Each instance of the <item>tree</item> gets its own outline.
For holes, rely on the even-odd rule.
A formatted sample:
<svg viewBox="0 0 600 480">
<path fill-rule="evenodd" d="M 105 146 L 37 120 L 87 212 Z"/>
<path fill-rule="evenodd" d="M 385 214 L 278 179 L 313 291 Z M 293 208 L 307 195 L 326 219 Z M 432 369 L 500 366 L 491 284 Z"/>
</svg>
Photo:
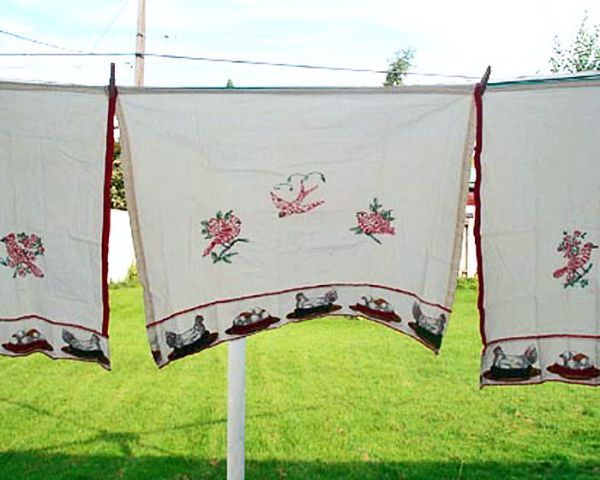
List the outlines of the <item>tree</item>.
<svg viewBox="0 0 600 480">
<path fill-rule="evenodd" d="M 225 88 L 235 88 L 234 85 L 234 84 L 231 78 L 230 77 L 227 81 Z"/>
<path fill-rule="evenodd" d="M 553 47 L 554 55 L 549 58 L 552 73 L 564 72 L 568 72 L 572 73 L 586 71 L 600 70 L 600 24 L 595 24 L 588 27 L 588 16 L 586 12 L 583 18 L 576 36 L 571 45 L 565 49 L 562 45 L 558 37 L 554 37 L 554 43 Z"/>
<path fill-rule="evenodd" d="M 113 165 L 110 194 L 111 192 L 111 209 L 127 210 L 123 172 L 121 161 L 121 149 L 120 142 L 116 141 L 114 146 L 113 161 Z"/>
<path fill-rule="evenodd" d="M 389 64 L 388 71 L 383 86 L 388 87 L 398 86 L 402 85 L 402 80 L 403 78 L 411 67 L 415 52 L 414 48 L 407 48 L 396 52 L 395 51 L 394 57 L 388 60 Z"/>
</svg>

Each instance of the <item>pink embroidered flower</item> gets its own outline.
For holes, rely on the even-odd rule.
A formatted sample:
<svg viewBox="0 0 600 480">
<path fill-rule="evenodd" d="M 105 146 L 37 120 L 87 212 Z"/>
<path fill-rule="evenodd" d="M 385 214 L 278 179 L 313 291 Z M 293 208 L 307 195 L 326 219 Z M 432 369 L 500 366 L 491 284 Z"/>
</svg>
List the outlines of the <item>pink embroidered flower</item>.
<svg viewBox="0 0 600 480">
<path fill-rule="evenodd" d="M 231 264 L 230 257 L 238 254 L 229 251 L 236 242 L 248 242 L 248 239 L 238 238 L 241 231 L 242 221 L 230 211 L 224 214 L 220 211 L 210 220 L 201 222 L 203 228 L 202 232 L 206 239 L 210 239 L 211 241 L 204 251 L 203 256 L 211 255 L 214 264 L 220 261 L 224 261 Z M 218 254 L 212 250 L 221 245 L 222 249 Z"/>
<path fill-rule="evenodd" d="M 378 203 L 377 198 L 374 198 L 370 206 L 370 212 L 357 212 L 357 226 L 349 229 L 357 234 L 363 234 L 368 236 L 381 245 L 381 241 L 375 236 L 380 234 L 395 235 L 395 229 L 390 223 L 395 220 L 392 214 L 392 210 L 386 210 L 382 209 L 382 205 Z"/>
<path fill-rule="evenodd" d="M 357 217 L 358 225 L 364 233 L 368 235 L 375 234 L 388 234 L 395 235 L 395 229 L 391 225 L 389 221 L 384 218 L 380 213 L 357 212 Z"/>
<path fill-rule="evenodd" d="M 212 247 L 205 250 L 204 256 L 206 256 L 214 246 L 231 242 L 234 239 L 240 234 L 241 228 L 241 220 L 231 213 L 229 219 L 221 218 L 222 219 L 212 218 L 209 222 L 207 228 L 209 233 L 214 237 L 211 243 Z"/>
<path fill-rule="evenodd" d="M 45 250 L 40 237 L 34 234 L 28 235 L 22 232 L 18 234 L 10 233 L 0 240 L 5 246 L 8 257 L 0 258 L 0 264 L 9 268 L 14 269 L 13 278 L 19 277 L 24 277 L 31 273 L 36 277 L 41 278 L 44 276 L 43 272 L 35 263 L 37 256 L 43 255 Z"/>
</svg>

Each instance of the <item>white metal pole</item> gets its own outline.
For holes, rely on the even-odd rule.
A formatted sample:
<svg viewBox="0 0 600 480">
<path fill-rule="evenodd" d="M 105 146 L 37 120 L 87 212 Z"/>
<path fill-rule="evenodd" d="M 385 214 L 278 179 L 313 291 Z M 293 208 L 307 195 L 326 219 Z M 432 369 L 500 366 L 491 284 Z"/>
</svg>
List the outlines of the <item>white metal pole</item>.
<svg viewBox="0 0 600 480">
<path fill-rule="evenodd" d="M 246 338 L 229 343 L 228 358 L 228 429 L 227 436 L 228 440 L 227 457 L 227 480 L 243 480 L 245 471 L 245 364 Z"/>
</svg>

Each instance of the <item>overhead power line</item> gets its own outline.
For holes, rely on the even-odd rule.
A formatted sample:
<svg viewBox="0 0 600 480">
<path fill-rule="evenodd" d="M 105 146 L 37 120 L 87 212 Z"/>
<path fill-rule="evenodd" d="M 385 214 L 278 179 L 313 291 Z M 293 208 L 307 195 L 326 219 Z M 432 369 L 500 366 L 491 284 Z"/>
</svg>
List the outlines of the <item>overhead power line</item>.
<svg viewBox="0 0 600 480">
<path fill-rule="evenodd" d="M 115 14 L 108 25 L 102 33 L 94 44 L 91 50 L 93 52 L 97 47 L 106 35 L 112 28 L 117 20 L 121 15 L 131 0 L 124 0 L 119 9 Z"/>
<path fill-rule="evenodd" d="M 3 30 L 0 30 L 0 34 L 2 34 L 16 38 L 21 40 L 40 45 L 52 48 L 69 52 L 82 53 L 86 53 L 81 50 L 63 47 L 43 41 L 37 40 L 27 37 L 14 33 Z"/>
<path fill-rule="evenodd" d="M 166 59 L 223 63 L 292 68 L 299 68 L 303 69 L 365 73 L 388 74 L 390 70 L 381 70 L 361 68 L 329 66 L 262 61 L 195 56 L 151 53 L 144 53 L 140 54 L 124 52 L 106 53 L 87 52 L 63 47 L 34 39 L 0 29 L 0 33 L 25 41 L 64 51 L 70 53 L 36 53 L 32 52 L 14 53 L 0 53 L 0 57 L 141 57 L 146 57 Z M 451 74 L 412 72 L 404 72 L 405 75 L 428 77 L 455 78 L 469 80 L 478 80 L 480 77 Z M 130 0 L 125 0 L 117 13 L 92 50 L 96 47 L 112 26 Z"/>
<path fill-rule="evenodd" d="M 142 56 L 154 58 L 181 60 L 224 63 L 252 65 L 306 69 L 363 73 L 368 73 L 387 74 L 389 70 L 381 70 L 361 68 L 329 66 L 275 62 L 260 61 L 236 59 L 166 54 L 150 53 L 146 53 Z M 135 53 L 122 52 L 106 53 L 83 52 L 79 53 L 0 53 L 0 57 L 136 57 Z M 404 72 L 408 75 L 430 77 L 457 78 L 469 80 L 478 80 L 480 77 L 461 75 L 434 73 L 412 72 Z"/>
</svg>

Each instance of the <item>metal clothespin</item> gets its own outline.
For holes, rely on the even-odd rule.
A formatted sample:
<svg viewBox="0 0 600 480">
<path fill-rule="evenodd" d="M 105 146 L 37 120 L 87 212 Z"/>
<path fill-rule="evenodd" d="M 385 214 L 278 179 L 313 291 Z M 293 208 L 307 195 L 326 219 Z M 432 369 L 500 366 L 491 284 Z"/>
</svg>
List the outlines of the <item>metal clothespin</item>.
<svg viewBox="0 0 600 480">
<path fill-rule="evenodd" d="M 113 93 L 116 87 L 115 76 L 115 63 L 111 63 L 110 66 L 110 71 L 109 90 L 109 94 Z"/>
<path fill-rule="evenodd" d="M 491 66 L 488 66 L 485 71 L 479 83 L 480 89 L 480 93 L 483 97 L 483 95 L 487 87 L 491 72 Z"/>
</svg>

